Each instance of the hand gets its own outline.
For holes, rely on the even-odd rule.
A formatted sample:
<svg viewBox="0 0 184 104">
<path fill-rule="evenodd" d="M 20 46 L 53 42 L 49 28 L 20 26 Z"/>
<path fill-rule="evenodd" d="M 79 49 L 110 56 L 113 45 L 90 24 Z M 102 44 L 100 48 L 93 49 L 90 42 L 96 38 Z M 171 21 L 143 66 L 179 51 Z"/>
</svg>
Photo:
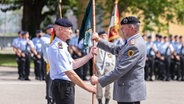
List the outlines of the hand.
<svg viewBox="0 0 184 104">
<path fill-rule="evenodd" d="M 21 53 L 21 56 L 24 57 L 25 57 L 25 53 Z"/>
<path fill-rule="evenodd" d="M 86 86 L 86 90 L 89 92 L 97 94 L 96 93 L 96 87 L 92 86 Z"/>
<path fill-rule="evenodd" d="M 41 59 L 41 55 L 38 54 L 36 55 L 38 59 Z"/>
<path fill-rule="evenodd" d="M 95 34 L 94 32 L 91 38 L 91 39 L 97 41 L 95 42 L 99 42 L 100 38 L 98 34 L 98 33 L 95 32 Z"/>
<path fill-rule="evenodd" d="M 91 84 L 94 85 L 98 83 L 98 77 L 93 75 L 90 80 Z"/>
<path fill-rule="evenodd" d="M 97 47 L 92 47 L 90 51 L 90 53 L 93 57 L 93 55 L 97 55 Z"/>
</svg>

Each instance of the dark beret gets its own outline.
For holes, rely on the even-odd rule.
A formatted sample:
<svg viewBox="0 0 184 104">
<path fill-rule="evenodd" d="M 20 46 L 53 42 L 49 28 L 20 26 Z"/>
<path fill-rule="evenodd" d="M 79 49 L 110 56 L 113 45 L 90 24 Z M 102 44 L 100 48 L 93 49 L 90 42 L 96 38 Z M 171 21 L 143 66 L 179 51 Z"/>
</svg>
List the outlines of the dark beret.
<svg viewBox="0 0 184 104">
<path fill-rule="evenodd" d="M 98 35 L 107 34 L 105 31 L 100 31 L 98 34 Z"/>
<path fill-rule="evenodd" d="M 71 22 L 69 20 L 62 18 L 60 18 L 56 20 L 55 23 L 57 25 L 65 27 L 72 27 L 73 26 Z"/>
<path fill-rule="evenodd" d="M 153 37 L 149 36 L 146 38 L 150 39 Z"/>
<path fill-rule="evenodd" d="M 165 39 L 168 37 L 166 36 L 162 37 Z"/>
<path fill-rule="evenodd" d="M 179 39 L 182 39 L 182 36 L 179 36 Z"/>
<path fill-rule="evenodd" d="M 36 30 L 36 33 L 41 33 L 43 31 L 41 30 Z"/>
<path fill-rule="evenodd" d="M 130 17 L 126 17 L 122 19 L 121 24 L 121 25 L 128 24 L 133 24 L 140 23 L 139 19 L 133 16 L 128 16 Z"/>
<path fill-rule="evenodd" d="M 26 35 L 28 32 L 27 31 L 23 31 L 22 30 L 21 35 Z"/>
<path fill-rule="evenodd" d="M 52 26 L 54 25 L 50 24 L 48 26 L 47 24 L 46 30 L 52 28 L 54 27 Z"/>
</svg>

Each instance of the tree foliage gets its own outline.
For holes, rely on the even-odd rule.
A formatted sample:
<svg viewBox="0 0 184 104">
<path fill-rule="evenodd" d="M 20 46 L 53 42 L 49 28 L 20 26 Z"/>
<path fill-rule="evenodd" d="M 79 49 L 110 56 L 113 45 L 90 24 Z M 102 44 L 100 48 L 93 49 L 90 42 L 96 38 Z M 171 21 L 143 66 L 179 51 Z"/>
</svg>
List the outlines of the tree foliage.
<svg viewBox="0 0 184 104">
<path fill-rule="evenodd" d="M 3 0 L 0 2 L 2 6 L 0 8 L 1 11 L 4 12 L 14 10 L 21 9 L 22 6 L 23 10 L 22 26 L 22 30 L 26 30 L 30 32 L 30 35 L 35 36 L 35 30 L 40 29 L 40 24 L 43 23 L 45 25 L 49 25 L 47 24 L 52 23 L 51 20 L 51 16 L 58 14 L 57 15 L 59 14 L 59 10 L 58 7 L 59 1 L 57 0 Z M 74 6 L 75 8 L 77 4 L 76 0 L 62 0 L 62 13 L 65 13 L 68 8 L 74 9 Z M 43 9 L 46 8 L 46 10 Z"/>
<path fill-rule="evenodd" d="M 168 25 L 170 21 L 172 23 L 176 22 L 179 23 L 184 24 L 184 1 L 182 0 L 119 0 L 119 13 L 120 11 L 121 15 L 130 14 L 134 14 L 142 20 L 143 27 L 143 31 L 148 30 L 160 32 L 168 29 Z M 114 0 L 106 0 L 106 9 L 105 7 L 106 12 L 111 12 L 114 4 Z M 158 28 L 155 28 L 156 27 Z"/>
</svg>

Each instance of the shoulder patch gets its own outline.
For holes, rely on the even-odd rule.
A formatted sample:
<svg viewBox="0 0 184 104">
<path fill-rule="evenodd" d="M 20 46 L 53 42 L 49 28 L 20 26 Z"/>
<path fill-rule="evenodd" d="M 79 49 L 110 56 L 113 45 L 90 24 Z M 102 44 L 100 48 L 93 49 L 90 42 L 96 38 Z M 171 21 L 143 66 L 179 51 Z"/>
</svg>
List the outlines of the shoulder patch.
<svg viewBox="0 0 184 104">
<path fill-rule="evenodd" d="M 63 49 L 63 46 L 61 42 L 58 42 L 58 47 L 59 49 Z"/>
<path fill-rule="evenodd" d="M 129 57 L 134 55 L 134 51 L 132 50 L 128 50 L 128 55 Z"/>
<path fill-rule="evenodd" d="M 135 39 L 131 39 L 128 43 L 130 45 L 134 45 L 135 43 Z"/>
</svg>

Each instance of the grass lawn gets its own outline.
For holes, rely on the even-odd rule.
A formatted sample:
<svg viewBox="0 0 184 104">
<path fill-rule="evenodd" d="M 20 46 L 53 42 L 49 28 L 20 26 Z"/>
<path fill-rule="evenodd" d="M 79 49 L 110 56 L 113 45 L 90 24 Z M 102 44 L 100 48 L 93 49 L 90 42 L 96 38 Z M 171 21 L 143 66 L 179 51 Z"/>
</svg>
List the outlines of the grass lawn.
<svg viewBox="0 0 184 104">
<path fill-rule="evenodd" d="M 0 54 L 0 66 L 6 66 L 13 67 L 17 67 L 16 56 L 15 54 Z M 35 67 L 34 66 L 32 60 L 31 61 L 31 68 Z"/>
</svg>

